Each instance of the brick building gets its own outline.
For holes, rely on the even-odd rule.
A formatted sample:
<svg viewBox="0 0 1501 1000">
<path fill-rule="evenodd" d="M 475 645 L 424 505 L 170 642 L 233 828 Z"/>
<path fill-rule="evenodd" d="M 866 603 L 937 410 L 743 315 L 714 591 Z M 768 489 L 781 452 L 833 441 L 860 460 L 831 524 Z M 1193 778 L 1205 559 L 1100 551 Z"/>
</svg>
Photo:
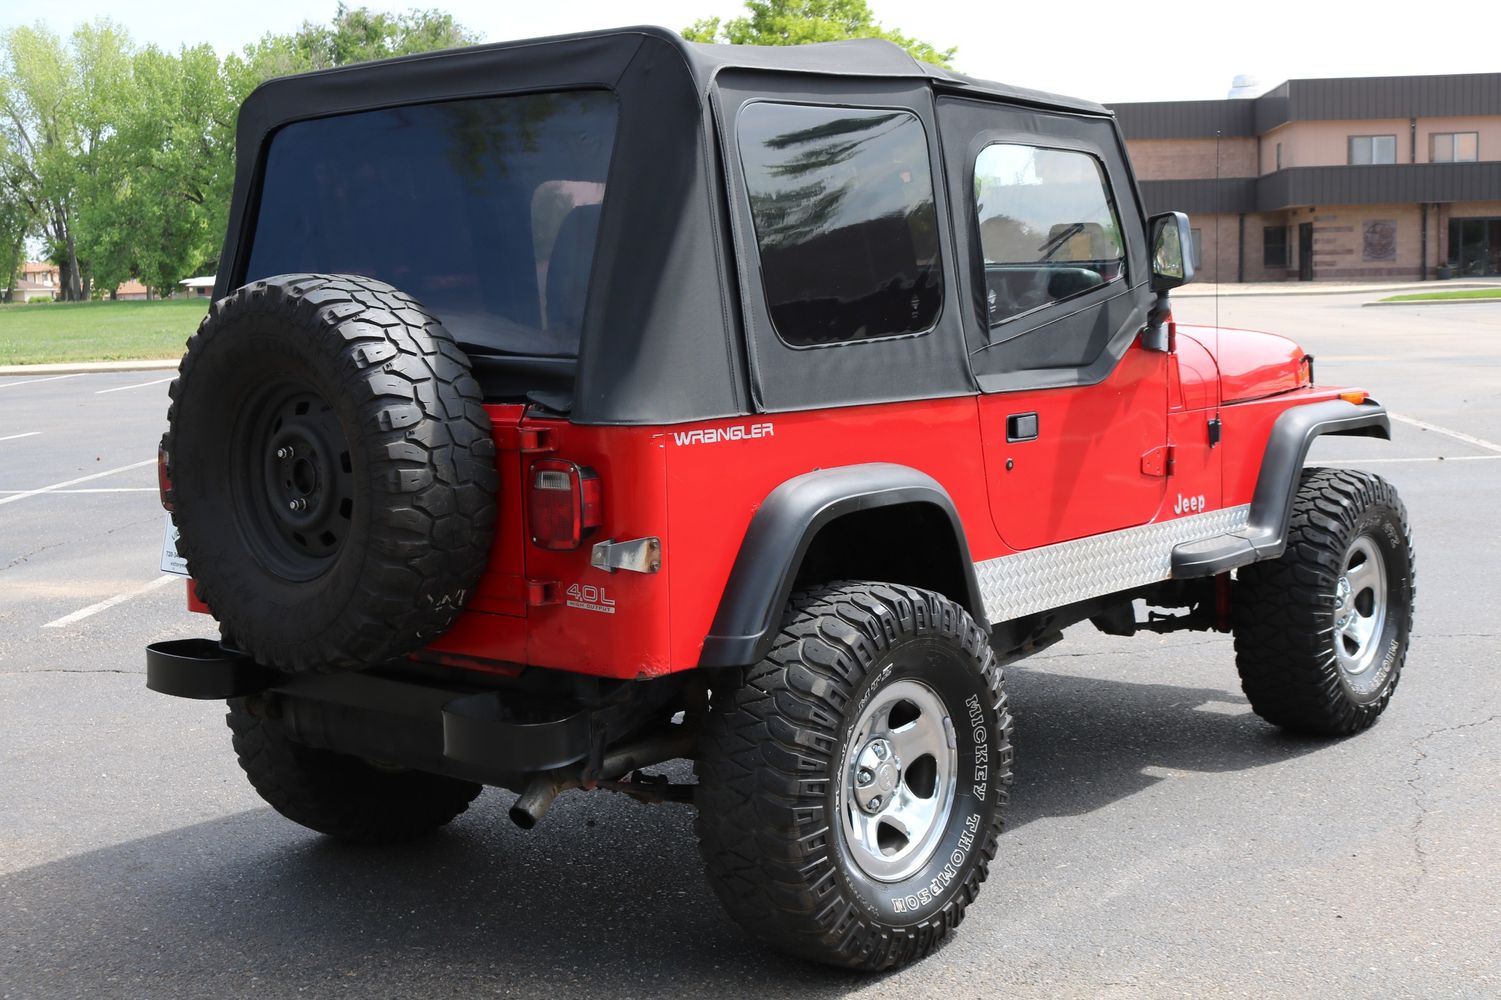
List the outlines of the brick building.
<svg viewBox="0 0 1501 1000">
<path fill-rule="evenodd" d="M 1292 80 L 1255 99 L 1114 104 L 1149 212 L 1180 210 L 1190 213 L 1202 281 L 1407 279 L 1501 274 L 1501 73 L 1438 76 Z"/>
</svg>

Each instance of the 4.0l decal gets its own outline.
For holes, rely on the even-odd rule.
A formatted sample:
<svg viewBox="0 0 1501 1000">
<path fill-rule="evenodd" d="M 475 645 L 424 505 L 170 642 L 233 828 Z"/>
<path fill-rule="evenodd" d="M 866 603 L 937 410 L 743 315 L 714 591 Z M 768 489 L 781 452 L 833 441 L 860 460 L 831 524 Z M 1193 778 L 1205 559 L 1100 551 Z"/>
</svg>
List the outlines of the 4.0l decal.
<svg viewBox="0 0 1501 1000">
<path fill-rule="evenodd" d="M 608 597 L 604 588 L 593 585 L 581 585 L 576 583 L 569 586 L 565 593 L 565 606 L 577 609 L 609 614 L 615 614 L 615 600 Z"/>
</svg>

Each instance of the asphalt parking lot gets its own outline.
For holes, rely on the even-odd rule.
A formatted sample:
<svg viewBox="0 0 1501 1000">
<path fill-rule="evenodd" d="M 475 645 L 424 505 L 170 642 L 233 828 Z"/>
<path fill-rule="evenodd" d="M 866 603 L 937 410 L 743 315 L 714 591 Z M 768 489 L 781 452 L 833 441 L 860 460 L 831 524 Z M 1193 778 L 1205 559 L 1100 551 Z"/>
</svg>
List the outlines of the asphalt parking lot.
<svg viewBox="0 0 1501 1000">
<path fill-rule="evenodd" d="M 1237 688 L 1229 637 L 1199 634 L 1109 639 L 1082 625 L 1063 643 L 1010 671 L 1018 752 L 1010 824 L 988 884 L 952 942 L 922 964 L 889 977 L 859 978 L 788 960 L 750 944 L 721 912 L 702 878 L 685 807 L 641 807 L 604 793 L 569 795 L 529 834 L 507 821 L 508 794 L 492 790 L 442 835 L 402 850 L 355 850 L 334 845 L 283 820 L 255 797 L 236 767 L 219 706 L 154 696 L 143 688 L 142 646 L 157 639 L 207 634 L 206 620 L 185 613 L 181 585 L 156 574 L 163 518 L 155 497 L 154 449 L 165 420 L 167 372 L 0 379 L 0 998 L 560 995 L 565 996 L 1033 997 L 1286 996 L 1492 997 L 1501 994 L 1501 540 L 1501 304 L 1361 309 L 1362 294 L 1227 298 L 1218 304 L 1221 323 L 1290 333 L 1316 356 L 1319 381 L 1367 386 L 1397 414 L 1394 443 L 1335 439 L 1318 445 L 1316 460 L 1364 465 L 1397 483 L 1409 507 L 1418 549 L 1418 624 L 1405 675 L 1392 706 L 1374 730 L 1340 743 L 1286 737 L 1255 719 Z M 1213 300 L 1185 297 L 1174 310 L 1182 321 L 1211 320 Z"/>
</svg>

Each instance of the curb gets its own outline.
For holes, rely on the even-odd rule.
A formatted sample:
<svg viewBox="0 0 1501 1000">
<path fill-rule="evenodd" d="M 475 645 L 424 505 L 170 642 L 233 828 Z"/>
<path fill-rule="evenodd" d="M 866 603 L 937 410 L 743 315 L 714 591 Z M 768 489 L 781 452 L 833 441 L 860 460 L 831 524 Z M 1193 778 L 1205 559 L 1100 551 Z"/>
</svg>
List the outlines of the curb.
<svg viewBox="0 0 1501 1000">
<path fill-rule="evenodd" d="M 121 372 L 139 372 L 175 370 L 180 362 L 181 358 L 92 362 L 76 362 L 12 365 L 0 366 L 0 376 L 52 375 Z"/>
<path fill-rule="evenodd" d="M 1438 299 L 1392 301 L 1378 301 L 1362 303 L 1362 306 L 1431 306 L 1438 305 L 1443 306 L 1467 304 L 1501 304 L 1501 296 L 1486 298 L 1482 297 L 1476 298 Z"/>
</svg>

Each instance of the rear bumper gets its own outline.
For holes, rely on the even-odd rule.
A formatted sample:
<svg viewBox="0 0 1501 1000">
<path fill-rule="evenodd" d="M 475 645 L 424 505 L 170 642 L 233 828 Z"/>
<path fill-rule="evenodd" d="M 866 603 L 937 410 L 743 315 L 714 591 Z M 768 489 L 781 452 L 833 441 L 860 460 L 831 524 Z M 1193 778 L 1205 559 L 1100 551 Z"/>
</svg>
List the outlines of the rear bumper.
<svg viewBox="0 0 1501 1000">
<path fill-rule="evenodd" d="M 148 689 L 169 695 L 199 700 L 258 699 L 256 710 L 284 726 L 292 738 L 306 745 L 487 783 L 511 785 L 521 776 L 599 758 L 612 741 L 634 731 L 675 695 L 680 686 L 676 678 L 621 684 L 603 690 L 587 677 L 584 692 L 573 697 L 508 688 L 485 689 L 444 679 L 365 672 L 286 674 L 263 667 L 244 654 L 207 638 L 152 643 L 146 650 Z"/>
</svg>

